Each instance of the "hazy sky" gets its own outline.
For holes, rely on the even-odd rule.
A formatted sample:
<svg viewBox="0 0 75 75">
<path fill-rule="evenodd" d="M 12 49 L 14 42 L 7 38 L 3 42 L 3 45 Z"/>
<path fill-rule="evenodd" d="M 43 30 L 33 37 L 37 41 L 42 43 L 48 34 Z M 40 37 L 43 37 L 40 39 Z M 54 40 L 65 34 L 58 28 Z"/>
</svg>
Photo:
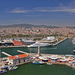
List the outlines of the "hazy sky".
<svg viewBox="0 0 75 75">
<path fill-rule="evenodd" d="M 45 25 L 60 26 L 75 26 L 75 0 L 0 0 L 0 25 L 15 24 L 22 23 L 26 23 L 38 25 Z"/>
</svg>

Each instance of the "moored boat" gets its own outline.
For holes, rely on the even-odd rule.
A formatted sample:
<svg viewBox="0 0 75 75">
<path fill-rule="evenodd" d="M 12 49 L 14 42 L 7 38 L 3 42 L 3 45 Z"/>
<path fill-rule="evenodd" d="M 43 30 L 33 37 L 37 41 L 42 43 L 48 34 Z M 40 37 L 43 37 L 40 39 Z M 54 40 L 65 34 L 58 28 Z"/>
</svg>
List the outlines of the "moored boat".
<svg viewBox="0 0 75 75">
<path fill-rule="evenodd" d="M 48 62 L 48 59 L 42 59 L 43 62 Z"/>
<path fill-rule="evenodd" d="M 75 53 L 75 50 L 72 51 Z"/>
<path fill-rule="evenodd" d="M 15 70 L 19 67 L 17 66 L 11 66 L 7 68 L 10 70 L 8 71 Z"/>
<path fill-rule="evenodd" d="M 39 61 L 39 64 L 44 64 L 44 62 L 43 61 Z"/>
<path fill-rule="evenodd" d="M 52 44 L 45 43 L 41 43 L 37 42 L 36 43 L 26 46 L 29 47 L 34 47 L 32 48 L 40 46 L 41 47 L 45 47 L 52 46 Z"/>
<path fill-rule="evenodd" d="M 52 63 L 48 63 L 50 62 L 46 63 L 48 65 L 52 65 Z"/>
<path fill-rule="evenodd" d="M 44 62 L 42 61 L 34 61 L 31 63 L 36 64 L 44 64 Z"/>
<path fill-rule="evenodd" d="M 31 63 L 35 64 L 39 64 L 39 61 L 34 61 Z"/>
<path fill-rule="evenodd" d="M 4 69 L 5 70 L 0 70 L 0 74 L 5 73 L 8 71 Z"/>
</svg>

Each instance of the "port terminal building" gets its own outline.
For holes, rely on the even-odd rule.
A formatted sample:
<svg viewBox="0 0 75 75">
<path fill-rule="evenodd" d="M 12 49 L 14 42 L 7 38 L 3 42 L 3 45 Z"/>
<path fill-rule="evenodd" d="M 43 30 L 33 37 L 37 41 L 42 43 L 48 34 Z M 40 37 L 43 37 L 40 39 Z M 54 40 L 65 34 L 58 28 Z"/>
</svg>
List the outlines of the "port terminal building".
<svg viewBox="0 0 75 75">
<path fill-rule="evenodd" d="M 25 54 L 19 54 L 21 55 L 10 56 L 9 55 L 8 60 L 10 64 L 19 65 L 30 61 L 30 56 Z"/>
</svg>

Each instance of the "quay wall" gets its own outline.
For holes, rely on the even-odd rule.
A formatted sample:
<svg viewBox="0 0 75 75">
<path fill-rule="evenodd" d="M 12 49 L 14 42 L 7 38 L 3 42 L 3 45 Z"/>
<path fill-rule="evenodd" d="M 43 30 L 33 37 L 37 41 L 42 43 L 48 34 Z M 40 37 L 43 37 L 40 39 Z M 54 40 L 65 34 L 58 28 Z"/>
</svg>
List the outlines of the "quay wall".
<svg viewBox="0 0 75 75">
<path fill-rule="evenodd" d="M 0 46 L 0 48 L 8 48 L 19 47 L 27 47 L 29 45 L 17 45 L 15 46 Z M 67 39 L 66 37 L 65 39 L 61 40 L 51 46 L 55 46 Z"/>
<path fill-rule="evenodd" d="M 66 40 L 68 38 L 64 38 L 66 39 L 61 40 L 54 44 L 52 45 L 55 46 L 62 42 Z"/>
</svg>

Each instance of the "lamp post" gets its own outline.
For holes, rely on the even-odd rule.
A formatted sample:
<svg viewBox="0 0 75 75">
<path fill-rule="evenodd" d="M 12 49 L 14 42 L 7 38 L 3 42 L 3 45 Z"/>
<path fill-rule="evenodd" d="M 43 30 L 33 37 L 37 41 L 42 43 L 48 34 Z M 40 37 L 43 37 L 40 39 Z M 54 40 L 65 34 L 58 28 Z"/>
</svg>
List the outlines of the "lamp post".
<svg viewBox="0 0 75 75">
<path fill-rule="evenodd" d="M 40 46 L 38 46 L 38 55 L 41 56 L 40 50 Z"/>
</svg>

